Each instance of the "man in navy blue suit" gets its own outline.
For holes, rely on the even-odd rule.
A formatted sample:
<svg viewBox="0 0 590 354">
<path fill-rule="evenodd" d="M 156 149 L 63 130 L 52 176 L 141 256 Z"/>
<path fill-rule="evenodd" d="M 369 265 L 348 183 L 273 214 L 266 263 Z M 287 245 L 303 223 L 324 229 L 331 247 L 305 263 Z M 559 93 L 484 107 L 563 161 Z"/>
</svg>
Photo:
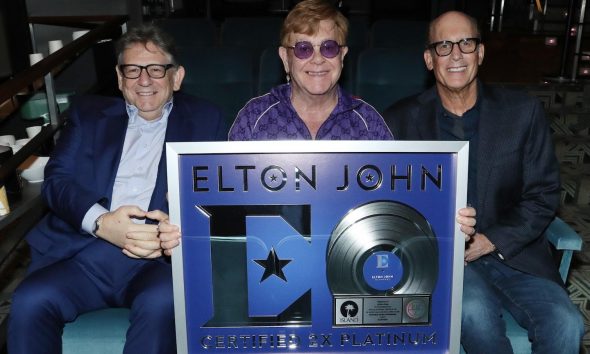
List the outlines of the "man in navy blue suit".
<svg viewBox="0 0 590 354">
<path fill-rule="evenodd" d="M 477 231 L 466 245 L 465 256 L 464 284 L 461 341 L 466 353 L 486 354 L 512 353 L 511 345 L 506 336 L 502 310 L 507 309 L 521 325 L 527 328 L 534 353 L 562 353 L 577 354 L 583 332 L 582 316 L 570 300 L 554 263 L 544 231 L 555 216 L 560 194 L 559 169 L 546 119 L 540 102 L 525 94 L 503 88 L 488 86 L 477 80 L 478 69 L 484 59 L 484 49 L 476 21 L 463 13 L 453 11 L 444 14 L 432 21 L 429 30 L 429 43 L 423 54 L 427 68 L 433 72 L 436 80 L 435 86 L 425 92 L 400 101 L 385 111 L 384 116 L 397 140 L 468 140 L 470 144 L 468 187 L 468 202 L 477 209 Z"/>
<path fill-rule="evenodd" d="M 64 325 L 83 313 L 103 308 L 116 307 L 130 307 L 130 321 L 124 353 L 176 353 L 175 342 L 171 265 L 164 259 L 178 243 L 179 229 L 167 221 L 165 142 L 225 140 L 226 130 L 219 110 L 206 102 L 178 93 L 184 76 L 184 68 L 176 62 L 175 51 L 169 37 L 153 26 L 144 26 L 131 30 L 122 36 L 117 46 L 118 64 L 116 68 L 119 88 L 125 99 L 91 97 L 81 99 L 73 105 L 66 125 L 46 169 L 42 193 L 51 212 L 26 236 L 31 248 L 31 264 L 27 276 L 14 293 L 9 325 L 8 351 L 12 354 L 61 353 L 61 337 Z"/>
</svg>

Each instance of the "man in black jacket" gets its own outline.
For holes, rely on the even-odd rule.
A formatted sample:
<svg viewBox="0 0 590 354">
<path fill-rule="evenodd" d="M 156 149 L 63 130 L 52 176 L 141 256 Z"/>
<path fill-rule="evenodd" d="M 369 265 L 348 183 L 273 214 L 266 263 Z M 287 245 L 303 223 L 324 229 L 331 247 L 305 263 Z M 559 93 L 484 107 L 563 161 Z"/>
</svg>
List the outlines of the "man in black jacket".
<svg viewBox="0 0 590 354">
<path fill-rule="evenodd" d="M 396 140 L 468 140 L 470 145 L 468 188 L 468 202 L 477 209 L 477 232 L 466 246 L 461 342 L 467 353 L 513 353 L 505 333 L 505 325 L 501 316 L 503 308 L 507 309 L 521 325 L 527 328 L 534 353 L 578 353 L 584 325 L 580 313 L 570 300 L 553 261 L 544 231 L 554 217 L 559 201 L 560 188 L 558 164 L 541 104 L 525 94 L 484 85 L 477 78 L 478 68 L 484 57 L 484 49 L 475 20 L 461 12 L 447 12 L 431 22 L 429 30 L 429 44 L 423 53 L 427 68 L 433 72 L 436 80 L 435 86 L 421 94 L 402 100 L 386 110 L 384 116 Z"/>
</svg>

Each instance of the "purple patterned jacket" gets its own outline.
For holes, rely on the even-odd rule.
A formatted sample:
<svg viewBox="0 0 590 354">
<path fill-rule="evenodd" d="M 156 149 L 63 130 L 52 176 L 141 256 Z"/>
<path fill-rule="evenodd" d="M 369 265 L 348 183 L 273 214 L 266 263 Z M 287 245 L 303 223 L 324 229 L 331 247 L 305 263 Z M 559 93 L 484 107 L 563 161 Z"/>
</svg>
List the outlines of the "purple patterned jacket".
<svg viewBox="0 0 590 354">
<path fill-rule="evenodd" d="M 248 140 L 312 140 L 311 135 L 303 120 L 299 117 L 291 103 L 291 87 L 288 83 L 273 88 L 269 93 L 252 99 L 240 110 L 229 132 L 229 140 L 241 141 Z M 333 111 L 317 132 L 315 140 L 393 140 L 392 134 L 382 117 L 373 107 L 362 100 L 351 96 L 338 87 L 338 103 Z"/>
</svg>

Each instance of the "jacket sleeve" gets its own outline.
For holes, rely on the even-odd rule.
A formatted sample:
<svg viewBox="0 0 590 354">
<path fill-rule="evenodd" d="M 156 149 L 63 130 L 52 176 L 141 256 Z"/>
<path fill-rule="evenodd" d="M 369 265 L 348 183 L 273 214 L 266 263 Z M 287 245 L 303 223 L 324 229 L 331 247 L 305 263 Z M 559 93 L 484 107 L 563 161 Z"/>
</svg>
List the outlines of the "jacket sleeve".
<svg viewBox="0 0 590 354">
<path fill-rule="evenodd" d="M 83 171 L 78 164 L 81 155 L 86 153 L 92 142 L 88 141 L 88 137 L 84 137 L 82 125 L 77 107 L 73 106 L 70 110 L 69 118 L 65 126 L 60 133 L 60 137 L 45 169 L 45 178 L 42 190 L 42 194 L 48 206 L 54 213 L 77 229 L 81 231 L 81 224 L 85 214 L 93 204 L 102 201 L 106 198 L 93 190 L 94 180 L 93 171 Z M 86 183 L 81 183 L 83 179 Z"/>
</svg>

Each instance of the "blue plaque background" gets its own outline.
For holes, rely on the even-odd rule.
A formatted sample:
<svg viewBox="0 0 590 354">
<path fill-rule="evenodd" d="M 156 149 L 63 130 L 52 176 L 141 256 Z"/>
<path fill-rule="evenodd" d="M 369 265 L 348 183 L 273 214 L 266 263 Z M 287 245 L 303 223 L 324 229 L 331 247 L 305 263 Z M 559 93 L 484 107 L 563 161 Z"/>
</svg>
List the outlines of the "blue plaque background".
<svg viewBox="0 0 590 354">
<path fill-rule="evenodd" d="M 266 145 L 243 143 L 218 143 L 184 144 L 169 144 L 168 164 L 175 172 L 169 173 L 172 221 L 181 223 L 182 246 L 174 255 L 175 269 L 182 268 L 181 275 L 175 270 L 175 305 L 177 309 L 177 327 L 183 327 L 179 339 L 179 353 L 229 352 L 244 353 L 307 352 L 328 353 L 337 352 L 396 351 L 430 353 L 445 353 L 458 347 L 458 328 L 450 324 L 459 311 L 456 284 L 462 284 L 462 273 L 456 269 L 464 254 L 456 252 L 463 240 L 454 221 L 456 210 L 464 205 L 466 181 L 457 181 L 465 178 L 466 163 L 457 151 L 425 151 L 413 152 L 404 145 L 386 142 L 363 149 L 367 144 L 353 144 L 358 151 L 342 151 L 350 148 L 351 142 L 318 145 L 319 151 L 295 148 L 292 152 L 265 152 L 274 144 L 294 144 L 290 142 L 267 142 Z M 439 259 L 436 284 L 431 300 L 429 325 L 333 326 L 334 306 L 326 275 L 326 257 L 329 238 L 335 227 L 350 210 L 371 202 L 390 200 L 413 207 L 427 219 L 437 238 Z M 232 209 L 245 206 L 308 206 L 310 235 L 303 235 L 281 216 L 256 212 L 243 218 L 245 234 L 216 236 L 214 223 L 222 223 Z M 311 312 L 309 321 L 264 322 L 265 317 L 272 319 L 309 291 Z M 265 269 L 255 260 L 266 260 L 272 249 L 285 264 L 280 266 L 284 279 L 272 273 L 263 280 Z M 428 180 L 422 185 L 422 167 L 435 176 L 441 166 L 442 182 L 440 189 Z M 406 166 L 412 166 L 411 189 L 406 190 L 406 180 L 391 181 L 392 166 L 396 166 L 396 175 L 406 175 Z M 302 178 L 296 178 L 296 170 L 314 180 L 315 185 Z M 338 189 L 344 185 L 345 165 L 348 172 L 348 187 Z M 214 270 L 221 263 L 224 270 Z"/>
</svg>

